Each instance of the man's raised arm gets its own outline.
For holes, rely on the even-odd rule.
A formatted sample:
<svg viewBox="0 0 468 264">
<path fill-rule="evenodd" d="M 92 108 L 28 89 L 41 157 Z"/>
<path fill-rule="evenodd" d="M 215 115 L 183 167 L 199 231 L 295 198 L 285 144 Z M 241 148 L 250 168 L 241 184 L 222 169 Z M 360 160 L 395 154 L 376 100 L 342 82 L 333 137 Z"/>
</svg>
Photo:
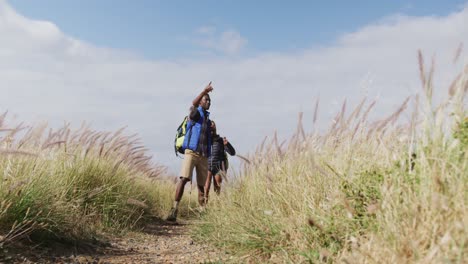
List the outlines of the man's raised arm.
<svg viewBox="0 0 468 264">
<path fill-rule="evenodd" d="M 211 80 L 209 83 L 199 95 L 194 99 L 192 103 L 194 107 L 198 107 L 203 96 L 207 94 L 213 90 L 213 87 L 211 85 Z"/>
</svg>

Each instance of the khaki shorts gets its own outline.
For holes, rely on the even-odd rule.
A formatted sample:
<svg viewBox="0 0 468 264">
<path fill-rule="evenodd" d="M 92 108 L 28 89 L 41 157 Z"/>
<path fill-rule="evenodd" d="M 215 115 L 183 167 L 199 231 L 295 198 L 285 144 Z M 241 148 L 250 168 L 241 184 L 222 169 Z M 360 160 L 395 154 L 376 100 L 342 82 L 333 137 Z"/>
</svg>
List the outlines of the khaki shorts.
<svg viewBox="0 0 468 264">
<path fill-rule="evenodd" d="M 185 178 L 191 181 L 192 179 L 193 172 L 194 166 L 196 170 L 197 184 L 200 185 L 204 185 L 207 177 L 208 169 L 208 159 L 200 154 L 191 150 L 186 149 L 184 159 L 182 163 L 182 167 L 180 173 L 180 178 Z"/>
</svg>

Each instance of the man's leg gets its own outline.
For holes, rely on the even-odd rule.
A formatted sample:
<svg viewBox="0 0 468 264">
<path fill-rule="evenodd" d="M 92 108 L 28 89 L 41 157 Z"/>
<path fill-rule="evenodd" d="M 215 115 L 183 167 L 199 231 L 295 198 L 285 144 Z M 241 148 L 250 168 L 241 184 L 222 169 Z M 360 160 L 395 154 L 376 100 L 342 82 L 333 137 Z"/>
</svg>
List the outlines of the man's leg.
<svg viewBox="0 0 468 264">
<path fill-rule="evenodd" d="M 208 200 L 209 193 L 211 186 L 211 181 L 213 176 L 212 175 L 211 171 L 208 171 L 207 177 L 204 189 L 205 197 L 205 201 L 207 204 Z"/>
<path fill-rule="evenodd" d="M 200 205 L 203 209 L 206 204 L 205 195 L 205 185 L 207 180 L 208 172 L 208 160 L 207 158 L 199 155 L 195 166 L 197 175 L 198 196 L 198 200 Z"/>
<path fill-rule="evenodd" d="M 180 202 L 183 195 L 184 190 L 186 183 L 190 181 L 189 179 L 182 177 L 181 177 L 176 188 L 176 191 L 174 203 L 170 213 L 168 217 L 167 216 L 167 221 L 176 221 L 178 212 L 179 201 Z"/>
<path fill-rule="evenodd" d="M 182 176 L 178 183 L 176 190 L 175 197 L 175 202 L 179 203 L 183 195 L 185 186 L 187 182 L 191 181 L 190 180 Z"/>
<path fill-rule="evenodd" d="M 192 151 L 186 150 L 184 159 L 182 163 L 182 166 L 180 174 L 181 176 L 176 188 L 175 198 L 174 200 L 174 204 L 168 217 L 167 218 L 168 221 L 176 221 L 178 210 L 178 206 L 180 201 L 181 201 L 186 183 L 190 181 L 192 177 L 192 174 L 194 166 L 194 160 L 192 155 Z"/>
<path fill-rule="evenodd" d="M 205 197 L 204 186 L 203 184 L 198 184 L 197 182 L 198 192 L 198 201 L 200 206 L 203 207 L 206 205 L 206 201 Z"/>
</svg>

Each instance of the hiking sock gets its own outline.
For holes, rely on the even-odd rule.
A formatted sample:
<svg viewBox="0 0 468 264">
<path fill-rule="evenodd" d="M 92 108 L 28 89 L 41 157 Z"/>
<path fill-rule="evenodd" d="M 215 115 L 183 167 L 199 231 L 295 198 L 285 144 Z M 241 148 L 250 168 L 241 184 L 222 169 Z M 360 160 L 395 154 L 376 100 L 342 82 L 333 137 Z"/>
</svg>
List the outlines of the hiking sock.
<svg viewBox="0 0 468 264">
<path fill-rule="evenodd" d="M 178 209 L 179 201 L 174 201 L 173 208 L 177 210 Z"/>
</svg>

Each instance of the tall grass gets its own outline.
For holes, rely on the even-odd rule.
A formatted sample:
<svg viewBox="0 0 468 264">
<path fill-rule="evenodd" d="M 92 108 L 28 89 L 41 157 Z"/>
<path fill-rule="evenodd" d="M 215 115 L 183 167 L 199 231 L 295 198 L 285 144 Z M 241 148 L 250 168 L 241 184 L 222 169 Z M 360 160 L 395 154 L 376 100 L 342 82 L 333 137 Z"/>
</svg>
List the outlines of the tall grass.
<svg viewBox="0 0 468 264">
<path fill-rule="evenodd" d="M 163 216 L 169 209 L 175 188 L 174 183 L 164 177 L 165 167 L 153 163 L 136 135 L 125 135 L 123 129 L 113 133 L 93 131 L 86 125 L 73 131 L 68 124 L 57 130 L 48 129 L 46 125 L 27 128 L 21 125 L 11 128 L 5 125 L 5 113 L 0 119 L 0 247 L 27 237 L 41 241 L 46 238 L 73 241 L 90 239 L 103 232 L 117 232 L 135 227 L 146 218 L 150 216 Z"/>
<path fill-rule="evenodd" d="M 425 100 L 420 100 L 416 97 L 407 98 L 395 112 L 386 118 L 372 122 L 367 118 L 375 103 L 365 99 L 349 113 L 345 102 L 326 133 L 306 133 L 299 122 L 296 134 L 288 142 L 279 143 L 276 136 L 263 142 L 245 165 L 241 176 L 217 199 L 213 199 L 203 221 L 194 232 L 197 238 L 225 248 L 249 262 L 290 262 L 399 263 L 461 263 L 467 261 L 467 208 L 466 203 L 468 186 L 467 153 L 467 125 L 465 99 L 468 88 L 468 65 L 460 74 L 449 89 L 448 101 L 433 107 L 433 66 L 426 72 L 421 52 L 419 56 L 422 83 Z M 398 119 L 402 113 L 411 113 L 411 120 L 406 123 Z"/>
</svg>

